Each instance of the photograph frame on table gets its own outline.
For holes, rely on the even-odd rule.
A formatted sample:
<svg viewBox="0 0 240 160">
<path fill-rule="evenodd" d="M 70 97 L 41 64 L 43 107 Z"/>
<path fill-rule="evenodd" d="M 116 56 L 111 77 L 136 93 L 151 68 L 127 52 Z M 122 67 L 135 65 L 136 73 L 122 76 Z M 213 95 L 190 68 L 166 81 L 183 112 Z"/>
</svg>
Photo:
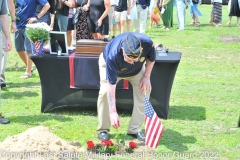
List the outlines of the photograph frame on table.
<svg viewBox="0 0 240 160">
<path fill-rule="evenodd" d="M 67 43 L 67 37 L 66 32 L 54 31 L 50 31 L 49 33 L 50 39 L 49 43 L 50 49 L 50 54 L 63 55 L 69 55 L 69 49 Z M 58 49 L 56 49 L 60 47 L 61 49 L 61 53 L 58 53 Z M 58 43 L 57 45 L 56 43 L 56 39 Z"/>
</svg>

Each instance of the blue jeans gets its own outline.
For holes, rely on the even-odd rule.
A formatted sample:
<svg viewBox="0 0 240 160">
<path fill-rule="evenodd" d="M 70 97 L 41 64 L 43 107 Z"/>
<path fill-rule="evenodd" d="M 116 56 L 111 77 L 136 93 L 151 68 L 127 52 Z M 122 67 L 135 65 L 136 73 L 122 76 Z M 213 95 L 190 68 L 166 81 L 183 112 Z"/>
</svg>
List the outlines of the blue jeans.
<svg viewBox="0 0 240 160">
<path fill-rule="evenodd" d="M 177 13 L 178 23 L 178 27 L 180 30 L 184 30 L 185 23 L 186 19 L 186 7 L 185 3 L 181 0 L 176 0 Z"/>
</svg>

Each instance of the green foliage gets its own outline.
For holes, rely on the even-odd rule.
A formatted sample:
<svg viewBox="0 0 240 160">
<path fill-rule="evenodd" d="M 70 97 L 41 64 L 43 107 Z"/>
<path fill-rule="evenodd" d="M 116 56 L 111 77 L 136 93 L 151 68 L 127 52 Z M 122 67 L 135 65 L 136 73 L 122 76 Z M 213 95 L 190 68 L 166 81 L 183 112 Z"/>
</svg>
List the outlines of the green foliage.
<svg viewBox="0 0 240 160">
<path fill-rule="evenodd" d="M 46 44 L 49 40 L 50 38 L 49 33 L 50 29 L 48 25 L 45 23 L 36 23 L 34 24 L 29 24 L 25 25 L 27 26 L 27 35 L 30 40 L 34 43 L 37 41 L 41 40 L 42 41 Z"/>
</svg>

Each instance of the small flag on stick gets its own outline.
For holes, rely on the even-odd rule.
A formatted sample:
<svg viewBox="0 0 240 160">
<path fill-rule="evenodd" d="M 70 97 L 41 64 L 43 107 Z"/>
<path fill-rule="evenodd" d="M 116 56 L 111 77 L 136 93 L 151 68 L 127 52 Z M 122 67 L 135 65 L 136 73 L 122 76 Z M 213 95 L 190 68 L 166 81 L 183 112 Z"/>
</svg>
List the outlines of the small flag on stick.
<svg viewBox="0 0 240 160">
<path fill-rule="evenodd" d="M 152 148 L 157 148 L 161 138 L 162 134 L 164 130 L 164 127 L 159 118 L 155 112 L 153 108 L 145 94 L 144 96 L 145 114 L 145 133 L 146 137 L 145 142 L 146 145 Z"/>
</svg>

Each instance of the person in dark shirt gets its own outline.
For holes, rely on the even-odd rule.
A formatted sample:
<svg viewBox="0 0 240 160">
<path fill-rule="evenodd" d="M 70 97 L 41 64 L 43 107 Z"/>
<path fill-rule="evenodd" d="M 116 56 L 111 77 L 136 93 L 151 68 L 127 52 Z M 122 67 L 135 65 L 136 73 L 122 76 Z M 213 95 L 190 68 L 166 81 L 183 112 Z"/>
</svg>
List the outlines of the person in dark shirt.
<svg viewBox="0 0 240 160">
<path fill-rule="evenodd" d="M 105 47 L 103 52 L 99 58 L 100 82 L 100 88 L 97 105 L 98 111 L 98 118 L 99 124 L 97 130 L 99 140 L 109 140 L 108 132 L 110 131 L 110 125 L 117 129 L 120 125 L 120 120 L 116 108 L 116 101 L 115 97 L 116 85 L 119 80 L 124 79 L 128 80 L 132 85 L 133 89 L 134 105 L 132 114 L 127 133 L 131 136 L 137 138 L 142 141 L 145 141 L 145 135 L 141 131 L 141 127 L 144 120 L 144 87 L 147 91 L 147 96 L 149 97 L 151 89 L 150 77 L 153 66 L 155 62 L 156 55 L 154 46 L 152 40 L 147 36 L 140 33 L 136 33 L 128 32 L 119 35 L 110 41 Z"/>
</svg>

